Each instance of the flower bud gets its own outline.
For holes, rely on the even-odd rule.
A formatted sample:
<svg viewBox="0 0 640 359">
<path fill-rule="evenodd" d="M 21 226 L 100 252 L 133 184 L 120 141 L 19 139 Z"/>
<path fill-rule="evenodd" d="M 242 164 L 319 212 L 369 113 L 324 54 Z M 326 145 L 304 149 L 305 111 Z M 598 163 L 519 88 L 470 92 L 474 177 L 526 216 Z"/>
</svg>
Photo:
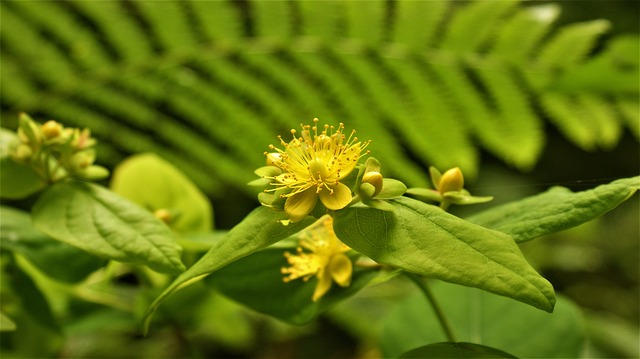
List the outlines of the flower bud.
<svg viewBox="0 0 640 359">
<path fill-rule="evenodd" d="M 164 208 L 156 210 L 153 214 L 154 216 L 162 221 L 166 224 L 170 224 L 173 220 L 172 216 L 173 217 L 170 211 Z"/>
<path fill-rule="evenodd" d="M 91 138 L 91 134 L 89 129 L 86 128 L 82 130 L 76 128 L 72 136 L 71 143 L 71 147 L 76 150 L 83 150 L 88 148 L 94 146 L 96 142 L 95 139 Z"/>
<path fill-rule="evenodd" d="M 440 193 L 454 192 L 461 191 L 464 186 L 464 178 L 462 173 L 459 167 L 455 167 L 446 171 L 442 176 L 440 180 L 438 188 Z"/>
<path fill-rule="evenodd" d="M 71 158 L 71 165 L 74 170 L 82 170 L 88 168 L 95 160 L 95 151 L 89 150 L 84 151 L 74 154 Z"/>
<path fill-rule="evenodd" d="M 49 140 L 54 139 L 58 137 L 62 134 L 63 130 L 63 126 L 59 123 L 53 120 L 49 120 L 41 126 L 41 130 L 43 135 L 44 135 L 45 140 Z"/>
<path fill-rule="evenodd" d="M 382 176 L 379 172 L 373 171 L 369 172 L 366 172 L 363 177 L 362 179 L 362 183 L 368 183 L 372 185 L 375 189 L 373 196 L 374 197 L 378 194 L 379 194 L 382 189 L 383 185 L 383 178 Z"/>
</svg>

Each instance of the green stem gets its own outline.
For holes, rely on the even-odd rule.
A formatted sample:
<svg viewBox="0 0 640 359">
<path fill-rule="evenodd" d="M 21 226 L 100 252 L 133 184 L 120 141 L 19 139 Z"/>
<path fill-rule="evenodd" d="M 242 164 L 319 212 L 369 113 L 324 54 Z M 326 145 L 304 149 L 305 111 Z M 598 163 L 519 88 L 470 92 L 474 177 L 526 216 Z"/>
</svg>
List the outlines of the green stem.
<svg viewBox="0 0 640 359">
<path fill-rule="evenodd" d="M 405 272 L 404 274 L 415 283 L 425 296 L 431 305 L 449 342 L 457 342 L 453 333 L 450 325 L 442 309 L 436 300 L 429 287 L 425 280 L 421 276 L 411 273 Z"/>
</svg>

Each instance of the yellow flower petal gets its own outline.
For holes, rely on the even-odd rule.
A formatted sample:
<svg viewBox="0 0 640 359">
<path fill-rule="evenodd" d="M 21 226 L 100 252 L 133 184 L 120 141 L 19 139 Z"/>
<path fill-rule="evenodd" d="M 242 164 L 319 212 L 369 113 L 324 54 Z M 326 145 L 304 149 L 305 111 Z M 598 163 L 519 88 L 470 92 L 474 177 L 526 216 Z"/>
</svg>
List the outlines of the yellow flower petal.
<svg viewBox="0 0 640 359">
<path fill-rule="evenodd" d="M 284 209 L 292 223 L 293 222 L 296 222 L 304 218 L 312 211 L 315 206 L 317 202 L 317 197 L 315 188 L 310 188 L 303 191 L 292 195 L 288 197 L 285 203 Z"/>
<path fill-rule="evenodd" d="M 327 293 L 331 287 L 332 283 L 331 275 L 326 275 L 326 270 L 324 269 L 319 272 L 317 276 L 318 278 L 318 282 L 314 291 L 312 298 L 314 302 L 320 299 L 323 295 Z"/>
<path fill-rule="evenodd" d="M 346 255 L 342 254 L 337 254 L 332 257 L 330 262 L 328 266 L 328 270 L 331 276 L 336 283 L 342 287 L 346 287 L 350 285 L 351 280 L 353 271 L 353 266 L 351 261 Z"/>
<path fill-rule="evenodd" d="M 351 191 L 347 185 L 341 183 L 337 183 L 333 185 L 329 185 L 329 187 L 333 192 L 325 188 L 319 194 L 320 200 L 328 209 L 333 210 L 338 210 L 343 208 L 347 206 L 352 200 Z"/>
</svg>

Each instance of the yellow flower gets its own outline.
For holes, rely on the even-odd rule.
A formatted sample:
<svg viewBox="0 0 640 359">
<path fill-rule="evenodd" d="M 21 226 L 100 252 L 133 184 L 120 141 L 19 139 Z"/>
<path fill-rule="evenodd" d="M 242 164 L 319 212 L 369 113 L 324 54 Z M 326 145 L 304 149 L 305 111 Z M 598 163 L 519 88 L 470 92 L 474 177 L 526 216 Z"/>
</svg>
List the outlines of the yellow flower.
<svg viewBox="0 0 640 359">
<path fill-rule="evenodd" d="M 292 222 L 296 222 L 309 214 L 315 206 L 319 198 L 323 205 L 330 210 L 337 210 L 346 207 L 352 200 L 351 189 L 340 181 L 350 174 L 362 156 L 362 151 L 368 146 L 369 142 L 359 142 L 353 130 L 348 137 L 343 133 L 344 127 L 342 123 L 336 128 L 327 124 L 320 133 L 317 126 L 318 120 L 316 117 L 313 126 L 302 125 L 301 137 L 296 137 L 297 130 L 291 129 L 293 139 L 287 143 L 279 136 L 284 151 L 272 145 L 268 147 L 280 156 L 265 152 L 269 164 L 281 168 L 284 172 L 277 176 L 269 177 L 276 188 L 269 191 L 275 191 L 282 188 L 290 188 L 291 192 L 281 195 L 286 198 L 284 209 Z"/>
<path fill-rule="evenodd" d="M 286 252 L 285 256 L 290 266 L 281 268 L 281 272 L 286 275 L 283 279 L 285 283 L 302 277 L 305 282 L 315 275 L 319 279 L 313 294 L 312 300 L 316 301 L 328 292 L 334 281 L 342 287 L 350 286 L 353 270 L 353 266 L 351 261 L 344 253 L 351 249 L 338 239 L 333 230 L 333 219 L 329 216 L 325 216 L 303 233 L 304 237 L 300 241 L 296 254 Z M 304 252 L 303 248 L 311 252 Z"/>
</svg>

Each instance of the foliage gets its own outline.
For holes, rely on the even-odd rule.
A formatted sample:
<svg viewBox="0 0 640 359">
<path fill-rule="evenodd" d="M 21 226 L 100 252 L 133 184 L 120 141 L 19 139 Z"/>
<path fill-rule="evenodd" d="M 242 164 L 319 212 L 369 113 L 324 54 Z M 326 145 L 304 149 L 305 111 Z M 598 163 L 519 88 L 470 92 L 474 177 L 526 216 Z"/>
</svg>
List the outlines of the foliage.
<svg viewBox="0 0 640 359">
<path fill-rule="evenodd" d="M 638 40 L 636 35 L 616 36 L 601 47 L 599 41 L 612 25 L 605 19 L 553 27 L 562 9 L 556 4 L 521 4 L 517 1 L 459 3 L 446 1 L 286 2 L 183 1 L 65 2 L 2 1 L 3 76 L 1 80 L 4 115 L 22 111 L 45 114 L 72 125 L 90 126 L 101 141 L 102 160 L 112 167 L 130 153 L 152 151 L 179 167 L 201 188 L 213 196 L 220 196 L 225 186 L 239 187 L 251 178 L 245 169 L 259 167 L 263 144 L 273 140 L 271 128 L 286 130 L 292 122 L 314 118 L 347 121 L 369 140 L 390 175 L 416 187 L 428 184 L 421 168 L 425 163 L 441 168 L 460 166 L 469 177 L 478 172 L 479 150 L 487 150 L 506 163 L 521 169 L 531 169 L 545 145 L 545 125 L 552 124 L 582 149 L 613 148 L 626 126 L 638 137 Z M 600 49 L 595 56 L 589 56 L 596 46 Z M 9 125 L 13 116 L 3 116 Z M 417 163 L 406 158 L 408 151 Z"/>
<path fill-rule="evenodd" d="M 584 226 L 595 226 L 609 210 L 630 217 L 629 201 L 640 188 L 637 173 L 597 180 L 597 188 L 572 189 L 555 186 L 541 193 L 503 197 L 509 186 L 478 188 L 482 196 L 473 196 L 464 186 L 475 181 L 482 151 L 519 170 L 530 170 L 539 160 L 548 135 L 557 130 L 581 150 L 612 149 L 620 140 L 626 127 L 638 140 L 638 35 L 601 37 L 611 25 L 605 19 L 554 26 L 561 6 L 510 1 L 363 1 L 212 1 L 28 2 L 2 1 L 2 128 L 0 134 L 0 335 L 0 355 L 16 357 L 87 357 L 106 352 L 115 357 L 339 356 L 344 357 L 566 357 L 638 354 L 626 348 L 637 336 L 637 326 L 579 308 L 592 297 L 594 287 L 580 288 L 599 259 L 585 248 L 617 239 L 617 230 L 595 231 L 606 239 L 587 243 Z M 230 231 L 215 225 L 211 200 L 224 196 L 234 201 L 257 192 L 258 207 L 236 222 L 232 212 L 242 211 L 240 202 L 216 208 L 216 218 L 234 224 Z M 274 134 L 287 132 L 291 120 L 317 117 L 324 119 L 291 131 L 273 146 Z M 569 287 L 554 271 L 557 266 L 582 270 Z M 357 342 L 366 353 L 341 353 L 333 340 Z M 618 255 L 613 273 L 635 267 L 637 257 Z M 36 122 L 23 111 L 63 120 Z M 605 282 L 638 283 L 636 278 L 605 277 Z M 627 252 L 628 238 L 609 247 Z M 601 283 L 606 304 L 617 303 Z M 476 211 L 457 210 L 472 204 Z"/>
</svg>

